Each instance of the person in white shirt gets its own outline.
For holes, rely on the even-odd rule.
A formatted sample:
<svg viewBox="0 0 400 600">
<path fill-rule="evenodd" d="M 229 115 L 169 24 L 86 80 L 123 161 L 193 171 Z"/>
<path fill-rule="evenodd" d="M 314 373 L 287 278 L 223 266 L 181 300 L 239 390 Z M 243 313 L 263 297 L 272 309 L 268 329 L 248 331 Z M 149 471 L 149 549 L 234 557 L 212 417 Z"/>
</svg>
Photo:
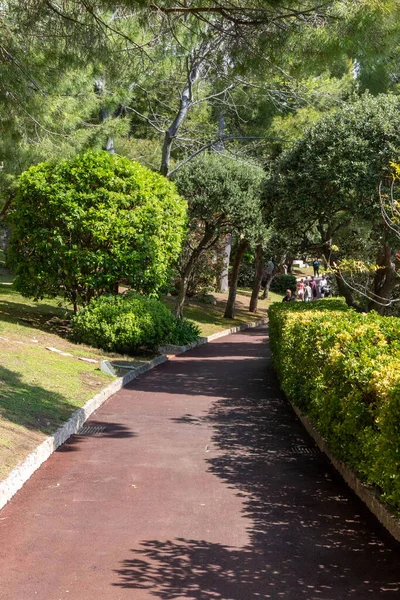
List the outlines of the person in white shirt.
<svg viewBox="0 0 400 600">
<path fill-rule="evenodd" d="M 304 291 L 304 300 L 305 302 L 309 302 L 312 301 L 313 297 L 312 289 L 309 281 L 306 281 Z"/>
</svg>

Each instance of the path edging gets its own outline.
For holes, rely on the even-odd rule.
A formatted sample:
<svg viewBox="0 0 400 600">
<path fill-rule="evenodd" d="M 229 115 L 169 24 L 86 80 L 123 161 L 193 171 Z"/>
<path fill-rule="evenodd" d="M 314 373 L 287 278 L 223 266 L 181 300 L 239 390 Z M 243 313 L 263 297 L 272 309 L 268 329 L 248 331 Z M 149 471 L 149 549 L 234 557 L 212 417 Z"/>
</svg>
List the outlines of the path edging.
<svg viewBox="0 0 400 600">
<path fill-rule="evenodd" d="M 395 539 L 400 542 L 400 521 L 396 515 L 380 501 L 376 493 L 372 488 L 361 481 L 350 468 L 332 454 L 326 442 L 307 417 L 291 402 L 292 407 L 298 417 L 321 451 L 326 454 L 332 464 L 350 487 Z"/>
<path fill-rule="evenodd" d="M 163 353 L 155 358 L 119 377 L 97 394 L 86 402 L 84 406 L 76 410 L 66 422 L 57 429 L 55 433 L 48 437 L 19 464 L 13 469 L 4 480 L 0 481 L 0 511 L 32 475 L 51 455 L 51 454 L 71 436 L 77 432 L 91 415 L 96 410 L 109 398 L 139 375 L 148 371 L 168 360 L 167 353 Z M 198 342 L 185 346 L 174 346 L 175 350 L 169 354 L 180 354 L 218 338 L 250 328 L 256 327 L 266 323 L 268 319 L 264 318 L 259 320 L 230 328 L 200 339 Z"/>
</svg>

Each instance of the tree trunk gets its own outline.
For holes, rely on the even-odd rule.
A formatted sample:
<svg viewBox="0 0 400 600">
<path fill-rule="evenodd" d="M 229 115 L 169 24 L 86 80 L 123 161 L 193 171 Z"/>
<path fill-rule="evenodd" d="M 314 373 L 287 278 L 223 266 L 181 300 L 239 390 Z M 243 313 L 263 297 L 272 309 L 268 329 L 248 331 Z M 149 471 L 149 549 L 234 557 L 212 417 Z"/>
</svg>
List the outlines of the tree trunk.
<svg viewBox="0 0 400 600">
<path fill-rule="evenodd" d="M 77 294 L 76 290 L 72 289 L 70 293 L 73 306 L 73 311 L 75 315 L 76 315 L 78 311 Z"/>
<path fill-rule="evenodd" d="M 339 294 L 345 298 L 347 305 L 356 309 L 359 308 L 354 298 L 351 290 L 342 276 L 335 272 L 335 277 L 338 288 Z"/>
<path fill-rule="evenodd" d="M 288 274 L 292 274 L 293 260 L 295 259 L 292 257 L 288 257 L 285 264 L 287 265 L 287 272 Z"/>
<path fill-rule="evenodd" d="M 211 247 L 213 238 L 215 235 L 215 231 L 214 227 L 208 227 L 206 226 L 203 237 L 200 242 L 197 248 L 193 250 L 183 271 L 180 282 L 179 290 L 174 310 L 174 313 L 177 318 L 182 319 L 183 317 L 183 308 L 189 281 L 194 267 L 203 251 L 207 248 Z M 217 238 L 214 241 L 215 244 Z"/>
<path fill-rule="evenodd" d="M 339 294 L 344 297 L 348 306 L 358 309 L 357 303 L 355 301 L 351 290 L 342 276 L 335 272 L 335 277 L 338 288 Z M 324 244 L 322 251 L 328 267 L 330 268 L 331 262 L 335 263 L 335 257 L 330 249 L 330 245 Z"/>
<path fill-rule="evenodd" d="M 160 171 L 163 175 L 167 177 L 170 171 L 170 164 L 172 145 L 175 138 L 181 126 L 185 120 L 192 105 L 193 99 L 193 86 L 202 75 L 204 71 L 204 65 L 202 59 L 198 60 L 190 58 L 192 63 L 187 76 L 187 80 L 182 91 L 178 110 L 174 119 L 170 127 L 165 132 L 164 140 L 163 144 Z"/>
<path fill-rule="evenodd" d="M 224 315 L 224 318 L 234 319 L 235 305 L 236 296 L 237 292 L 237 286 L 239 271 L 240 264 L 248 245 L 248 240 L 241 240 L 237 249 L 232 269 L 231 275 L 231 279 L 228 298 Z"/>
<path fill-rule="evenodd" d="M 221 255 L 222 254 L 221 258 L 223 263 L 222 270 L 217 276 L 217 291 L 223 293 L 227 291 L 229 287 L 228 278 L 229 266 L 230 258 L 232 243 L 232 237 L 230 233 L 226 239 L 225 247 L 222 251 Z"/>
<path fill-rule="evenodd" d="M 116 153 L 115 152 L 114 143 L 114 139 L 113 137 L 109 137 L 105 145 L 104 149 L 108 152 L 112 154 Z"/>
<path fill-rule="evenodd" d="M 214 151 L 220 152 L 224 151 L 225 147 L 224 143 L 225 129 L 226 128 L 225 117 L 224 111 L 221 109 L 218 114 L 218 142 L 214 143 L 212 147 Z"/>
<path fill-rule="evenodd" d="M 272 282 L 274 279 L 278 274 L 277 273 L 275 274 L 270 276 L 267 281 L 266 283 L 262 297 L 262 299 L 268 299 L 269 295 L 270 285 L 271 287 Z"/>
<path fill-rule="evenodd" d="M 256 246 L 255 263 L 255 276 L 253 284 L 252 294 L 250 299 L 249 312 L 255 313 L 257 312 L 259 292 L 260 292 L 261 285 L 264 268 L 263 254 L 264 256 L 263 248 L 261 244 Z"/>
<path fill-rule="evenodd" d="M 95 93 L 99 96 L 105 96 L 105 79 L 102 77 L 95 81 L 95 87 L 94 85 Z M 102 148 L 112 154 L 116 153 L 115 152 L 114 145 L 114 139 L 110 135 Z M 100 123 L 104 123 L 110 116 L 110 112 L 108 108 L 102 107 L 100 111 Z"/>
<path fill-rule="evenodd" d="M 368 305 L 368 309 L 377 311 L 379 314 L 383 314 L 386 306 L 391 298 L 392 292 L 396 282 L 396 275 L 392 265 L 392 253 L 391 248 L 386 242 L 378 259 L 378 264 L 381 268 L 376 271 L 373 286 L 373 293 Z"/>
<path fill-rule="evenodd" d="M 193 267 L 189 270 L 185 269 L 185 271 L 181 278 L 180 283 L 179 290 L 175 305 L 174 312 L 175 316 L 179 319 L 183 319 L 183 309 L 188 285 L 191 272 Z"/>
</svg>

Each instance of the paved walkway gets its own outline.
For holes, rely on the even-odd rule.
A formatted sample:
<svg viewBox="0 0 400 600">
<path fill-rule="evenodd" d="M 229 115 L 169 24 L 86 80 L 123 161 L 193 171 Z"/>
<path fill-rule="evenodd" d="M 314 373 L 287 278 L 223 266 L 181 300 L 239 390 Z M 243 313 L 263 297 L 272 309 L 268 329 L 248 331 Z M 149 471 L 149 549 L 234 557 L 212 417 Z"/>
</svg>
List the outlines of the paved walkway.
<svg viewBox="0 0 400 600">
<path fill-rule="evenodd" d="M 400 546 L 391 540 L 337 476 L 323 456 L 319 455 L 280 393 L 267 358 L 266 330 L 262 328 L 220 339 L 173 360 L 144 375 L 106 402 L 92 421 L 107 428 L 96 436 L 75 436 L 48 460 L 0 514 L 0 600 L 148 600 L 152 599 L 237 600 L 329 600 L 400 599 Z"/>
</svg>

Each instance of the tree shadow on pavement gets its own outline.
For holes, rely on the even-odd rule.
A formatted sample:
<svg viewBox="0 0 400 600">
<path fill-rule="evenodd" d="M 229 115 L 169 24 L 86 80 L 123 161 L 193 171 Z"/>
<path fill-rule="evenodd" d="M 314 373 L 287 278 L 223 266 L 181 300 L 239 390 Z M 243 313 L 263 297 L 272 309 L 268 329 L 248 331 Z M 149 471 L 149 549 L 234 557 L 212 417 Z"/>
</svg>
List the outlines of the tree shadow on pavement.
<svg viewBox="0 0 400 600">
<path fill-rule="evenodd" d="M 81 446 L 90 440 L 119 439 L 133 438 L 138 436 L 136 433 L 132 431 L 127 427 L 118 423 L 103 421 L 92 420 L 86 421 L 81 430 L 83 433 L 77 433 L 73 435 L 61 446 L 57 450 L 57 452 L 69 452 L 79 450 Z"/>
<path fill-rule="evenodd" d="M 160 366 L 155 370 L 141 376 L 134 380 L 125 388 L 144 392 L 170 394 L 174 397 L 178 395 L 193 396 L 229 397 L 243 393 L 244 384 L 255 379 L 260 380 L 265 370 L 266 358 L 269 354 L 269 349 L 265 341 L 265 337 L 260 341 L 260 330 L 255 334 L 255 330 L 247 330 L 246 335 L 247 342 L 243 342 L 242 337 L 230 336 L 232 342 L 221 342 L 204 345 L 182 355 L 177 356 Z M 265 334 L 265 329 L 261 331 Z"/>
<path fill-rule="evenodd" d="M 195 380 L 193 393 L 213 395 L 218 399 L 205 417 L 186 414 L 172 420 L 183 427 L 194 428 L 203 427 L 211 432 L 210 451 L 205 459 L 208 472 L 214 475 L 242 501 L 242 518 L 247 522 L 248 543 L 241 548 L 233 547 L 200 539 L 146 540 L 127 557 L 115 572 L 118 576 L 117 587 L 147 591 L 147 595 L 162 599 L 189 598 L 195 600 L 258 600 L 270 598 L 274 600 L 351 600 L 400 598 L 400 547 L 384 530 L 318 451 L 280 392 L 270 364 L 265 359 L 267 348 L 260 345 L 264 358 L 243 361 L 240 368 L 223 370 L 230 360 L 219 361 L 217 371 L 202 387 L 201 380 Z M 179 394 L 180 381 L 175 381 L 175 392 L 171 379 L 169 386 L 170 392 Z M 248 356 L 249 350 L 242 348 L 242 356 Z"/>
</svg>

